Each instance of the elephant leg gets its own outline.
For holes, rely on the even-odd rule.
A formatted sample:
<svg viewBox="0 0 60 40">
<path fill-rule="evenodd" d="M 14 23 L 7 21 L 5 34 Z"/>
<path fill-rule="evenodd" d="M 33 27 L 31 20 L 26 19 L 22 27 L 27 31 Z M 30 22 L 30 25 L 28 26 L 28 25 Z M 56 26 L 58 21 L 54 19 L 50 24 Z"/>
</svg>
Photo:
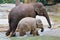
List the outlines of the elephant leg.
<svg viewBox="0 0 60 40">
<path fill-rule="evenodd" d="M 15 36 L 15 31 L 17 27 L 19 20 L 15 19 L 13 21 L 12 19 L 9 23 L 9 29 L 6 33 L 6 35 L 9 35 L 10 37 Z"/>
<path fill-rule="evenodd" d="M 11 20 L 9 20 L 9 28 L 7 32 L 6 31 L 6 36 L 10 35 L 11 30 L 12 32 Z"/>
<path fill-rule="evenodd" d="M 8 25 L 10 26 L 8 31 L 6 32 L 6 36 L 10 36 L 8 35 L 12 36 L 16 36 L 15 35 L 14 31 L 15 32 L 14 30 L 16 29 L 16 26 L 13 26 L 16 24 L 12 23 Z"/>
<path fill-rule="evenodd" d="M 6 36 L 10 35 L 11 30 L 9 28 L 7 32 L 6 31 Z"/>
<path fill-rule="evenodd" d="M 33 36 L 39 36 L 38 31 L 37 29 L 36 29 L 32 31 Z"/>
<path fill-rule="evenodd" d="M 17 21 L 13 21 L 15 22 L 11 23 L 12 30 L 10 36 L 11 37 L 15 36 L 15 31 L 17 27 L 18 23 Z"/>
<path fill-rule="evenodd" d="M 33 30 L 31 30 L 30 34 L 32 34 Z"/>
<path fill-rule="evenodd" d="M 23 30 L 19 32 L 20 36 L 23 36 L 27 33 L 25 32 L 24 32 Z"/>
<path fill-rule="evenodd" d="M 10 32 L 10 35 L 7 37 L 14 37 L 16 33 Z"/>
</svg>

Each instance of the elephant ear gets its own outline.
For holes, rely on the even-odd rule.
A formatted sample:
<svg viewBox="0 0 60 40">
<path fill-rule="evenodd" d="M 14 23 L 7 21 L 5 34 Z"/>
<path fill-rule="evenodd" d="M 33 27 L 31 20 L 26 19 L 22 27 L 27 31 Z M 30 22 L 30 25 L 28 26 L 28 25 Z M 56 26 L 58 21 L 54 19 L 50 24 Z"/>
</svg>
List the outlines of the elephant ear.
<svg viewBox="0 0 60 40">
<path fill-rule="evenodd" d="M 39 13 L 39 8 L 35 7 L 34 10 L 37 16 Z"/>
<path fill-rule="evenodd" d="M 45 7 L 42 7 L 38 8 L 40 7 L 36 7 L 34 8 L 36 15 L 39 15 L 40 13 L 44 13 L 44 10 L 46 10 Z"/>
<path fill-rule="evenodd" d="M 44 10 L 42 9 L 44 8 L 39 8 L 35 7 L 34 10 L 37 15 L 39 15 L 40 11 Z"/>
</svg>

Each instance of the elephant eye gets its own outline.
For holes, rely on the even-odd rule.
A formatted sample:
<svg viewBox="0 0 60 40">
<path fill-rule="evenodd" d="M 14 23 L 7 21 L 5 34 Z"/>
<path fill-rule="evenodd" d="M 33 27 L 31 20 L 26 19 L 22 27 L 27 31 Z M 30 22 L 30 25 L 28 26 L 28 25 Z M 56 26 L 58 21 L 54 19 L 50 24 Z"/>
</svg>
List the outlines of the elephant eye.
<svg viewBox="0 0 60 40">
<path fill-rule="evenodd" d="M 35 10 L 38 10 L 38 8 L 35 8 Z"/>
<path fill-rule="evenodd" d="M 41 7 L 39 10 L 43 10 Z"/>
</svg>

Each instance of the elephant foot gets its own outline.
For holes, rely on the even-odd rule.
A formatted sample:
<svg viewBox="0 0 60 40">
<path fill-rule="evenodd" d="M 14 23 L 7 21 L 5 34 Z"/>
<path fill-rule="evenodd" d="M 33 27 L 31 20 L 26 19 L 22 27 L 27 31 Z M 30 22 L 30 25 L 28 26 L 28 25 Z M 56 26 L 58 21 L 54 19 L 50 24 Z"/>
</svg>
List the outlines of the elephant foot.
<svg viewBox="0 0 60 40">
<path fill-rule="evenodd" d="M 9 30 L 6 32 L 6 36 L 10 35 L 10 31 Z"/>
<path fill-rule="evenodd" d="M 11 37 L 15 37 L 16 36 L 16 32 L 15 34 L 11 35 Z"/>
<path fill-rule="evenodd" d="M 12 33 L 12 31 L 8 37 L 15 37 L 16 35 L 16 33 Z"/>
</svg>

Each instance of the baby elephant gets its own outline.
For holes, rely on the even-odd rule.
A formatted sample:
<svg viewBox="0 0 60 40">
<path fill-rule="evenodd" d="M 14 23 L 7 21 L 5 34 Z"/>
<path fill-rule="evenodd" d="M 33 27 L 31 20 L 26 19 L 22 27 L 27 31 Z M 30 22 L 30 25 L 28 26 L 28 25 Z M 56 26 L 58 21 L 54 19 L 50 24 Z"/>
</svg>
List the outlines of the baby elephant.
<svg viewBox="0 0 60 40">
<path fill-rule="evenodd" d="M 18 24 L 18 29 L 20 36 L 24 36 L 26 33 L 27 32 L 29 31 L 31 35 L 32 33 L 33 35 L 34 36 L 38 36 L 39 34 L 38 33 L 38 29 L 42 29 L 41 30 L 42 33 L 44 29 L 43 26 L 43 25 L 40 19 L 36 19 L 31 17 L 28 17 L 24 18 L 21 20 L 20 21 Z"/>
</svg>

